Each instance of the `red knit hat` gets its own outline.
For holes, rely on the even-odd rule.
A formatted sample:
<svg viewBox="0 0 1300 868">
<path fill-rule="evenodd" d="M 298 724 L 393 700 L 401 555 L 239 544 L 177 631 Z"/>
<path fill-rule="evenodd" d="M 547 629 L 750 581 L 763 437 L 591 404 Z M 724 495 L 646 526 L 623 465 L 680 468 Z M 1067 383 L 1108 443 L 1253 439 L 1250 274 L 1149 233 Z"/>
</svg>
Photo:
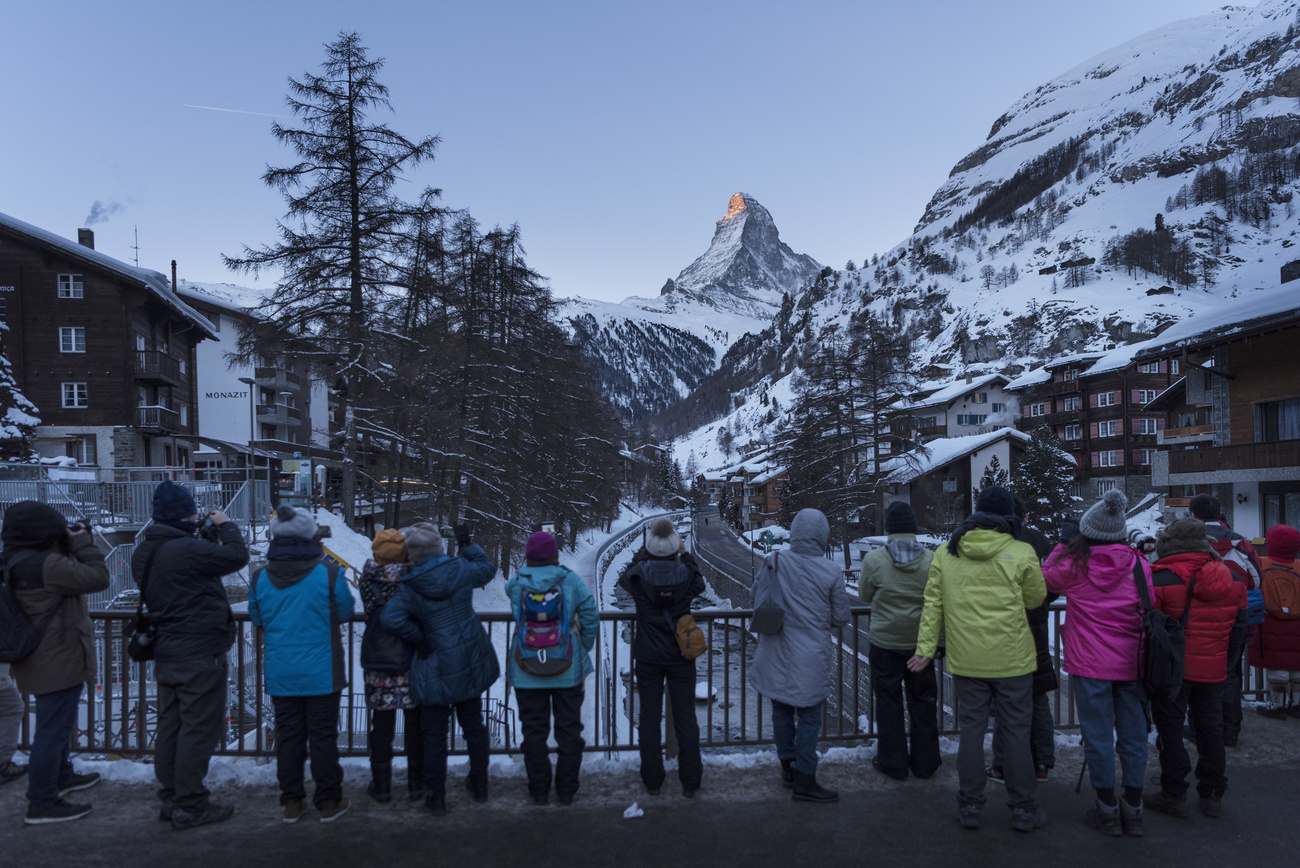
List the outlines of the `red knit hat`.
<svg viewBox="0 0 1300 868">
<path fill-rule="evenodd" d="M 1279 524 L 1269 529 L 1266 535 L 1266 547 L 1267 555 L 1270 559 L 1280 561 L 1294 561 L 1300 549 L 1300 532 L 1291 526 Z"/>
</svg>

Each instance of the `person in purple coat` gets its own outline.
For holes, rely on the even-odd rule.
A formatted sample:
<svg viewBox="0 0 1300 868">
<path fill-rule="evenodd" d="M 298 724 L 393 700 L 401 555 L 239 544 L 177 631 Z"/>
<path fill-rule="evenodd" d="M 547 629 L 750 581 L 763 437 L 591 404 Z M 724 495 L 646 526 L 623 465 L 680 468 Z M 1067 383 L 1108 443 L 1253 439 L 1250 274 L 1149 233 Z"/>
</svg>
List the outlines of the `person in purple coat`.
<svg viewBox="0 0 1300 868">
<path fill-rule="evenodd" d="M 1085 822 L 1111 836 L 1142 836 L 1142 786 L 1147 764 L 1147 727 L 1139 676 L 1140 621 L 1139 574 L 1149 603 L 1155 600 L 1150 567 L 1126 542 L 1126 497 L 1114 489 L 1082 515 L 1078 534 L 1055 548 L 1042 567 L 1047 589 L 1066 597 L 1063 668 L 1069 675 L 1082 734 L 1090 780 L 1096 792 L 1096 804 L 1086 813 Z M 1119 756 L 1123 779 L 1123 798 L 1115 798 L 1115 755 Z"/>
</svg>

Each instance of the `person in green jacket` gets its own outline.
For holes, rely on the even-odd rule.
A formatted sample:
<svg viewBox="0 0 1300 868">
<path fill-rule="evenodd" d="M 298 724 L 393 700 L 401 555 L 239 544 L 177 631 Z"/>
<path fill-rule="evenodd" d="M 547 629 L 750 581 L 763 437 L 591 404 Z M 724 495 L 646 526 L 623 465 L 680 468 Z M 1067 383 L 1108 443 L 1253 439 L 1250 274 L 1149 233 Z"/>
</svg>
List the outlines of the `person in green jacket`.
<svg viewBox="0 0 1300 868">
<path fill-rule="evenodd" d="M 860 600 L 872 607 L 869 632 L 870 683 L 873 690 L 877 741 L 873 767 L 893 779 L 906 780 L 909 770 L 919 778 L 930 778 L 941 764 L 937 715 L 937 682 L 933 664 L 913 673 L 906 664 L 915 653 L 923 600 L 933 552 L 915 540 L 919 525 L 911 505 L 897 500 L 885 512 L 886 545 L 863 555 L 858 586 Z M 910 752 L 904 718 L 904 690 L 912 724 Z"/>
<path fill-rule="evenodd" d="M 558 542 L 552 534 L 540 531 L 531 535 L 525 549 L 526 564 L 507 582 L 506 590 L 517 625 L 507 656 L 509 684 L 513 685 L 523 733 L 522 745 L 529 792 L 535 804 L 546 805 L 553 779 L 547 744 L 553 715 L 557 746 L 554 782 L 559 804 L 570 805 L 578 789 L 583 747 L 581 711 L 586 677 L 595 670 L 590 658 L 599 626 L 597 606 L 590 591 L 578 574 L 558 564 Z M 551 669 L 559 670 L 552 674 L 538 674 Z M 531 620 L 539 615 L 550 620 Z"/>
<path fill-rule="evenodd" d="M 1015 540 L 1016 522 L 1013 496 L 1002 486 L 988 486 L 976 499 L 976 511 L 954 531 L 951 539 L 933 558 L 925 591 L 916 653 L 907 664 L 916 673 L 931 665 L 941 628 L 946 632 L 946 666 L 953 678 L 958 703 L 960 740 L 957 764 L 959 778 L 958 815 L 963 827 L 977 829 L 986 799 L 983 743 L 991 706 L 1005 737 L 1004 775 L 1014 830 L 1029 832 L 1046 824 L 1046 815 L 1035 800 L 1036 781 L 1030 746 L 1033 699 L 1032 690 L 1037 657 L 1025 610 L 1038 606 L 1047 594 L 1037 556 L 1028 544 Z"/>
</svg>

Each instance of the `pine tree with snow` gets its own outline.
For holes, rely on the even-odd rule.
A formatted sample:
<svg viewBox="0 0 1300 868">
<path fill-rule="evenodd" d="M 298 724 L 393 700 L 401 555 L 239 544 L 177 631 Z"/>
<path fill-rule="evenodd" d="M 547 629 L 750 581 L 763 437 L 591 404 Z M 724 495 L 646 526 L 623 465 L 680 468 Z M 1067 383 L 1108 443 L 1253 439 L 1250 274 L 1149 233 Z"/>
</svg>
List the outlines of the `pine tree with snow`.
<svg viewBox="0 0 1300 868">
<path fill-rule="evenodd" d="M 32 455 L 31 440 L 40 421 L 38 408 L 19 390 L 3 341 L 8 332 L 8 327 L 0 323 L 0 461 L 20 461 L 29 459 Z"/>
<path fill-rule="evenodd" d="M 1065 519 L 1075 513 L 1077 500 L 1069 494 L 1074 483 L 1075 459 L 1063 448 L 1050 425 L 1040 425 L 1031 432 L 1030 439 L 1013 474 L 1013 488 L 1025 507 L 1027 523 L 1050 535 L 1059 528 Z"/>
<path fill-rule="evenodd" d="M 978 486 L 973 490 L 972 503 L 978 499 L 979 495 L 984 489 L 995 485 L 1010 489 L 1011 485 L 1008 471 L 1001 466 L 999 458 L 994 454 L 986 466 L 980 478 Z"/>
</svg>

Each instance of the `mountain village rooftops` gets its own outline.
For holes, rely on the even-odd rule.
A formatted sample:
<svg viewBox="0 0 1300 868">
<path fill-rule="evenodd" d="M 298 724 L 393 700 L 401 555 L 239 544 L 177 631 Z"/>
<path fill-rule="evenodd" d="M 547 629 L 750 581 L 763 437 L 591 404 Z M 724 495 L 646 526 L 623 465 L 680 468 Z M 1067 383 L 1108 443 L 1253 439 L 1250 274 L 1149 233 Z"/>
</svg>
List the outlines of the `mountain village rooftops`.
<svg viewBox="0 0 1300 868">
<path fill-rule="evenodd" d="M 893 405 L 899 409 L 921 409 L 929 407 L 945 405 L 957 400 L 968 393 L 996 383 L 1004 387 L 1012 381 L 1002 373 L 991 373 L 972 378 L 970 381 L 962 380 L 924 384 L 918 392 L 930 394 L 911 400 L 904 399 Z"/>
<path fill-rule="evenodd" d="M 906 483 L 947 464 L 978 451 L 1004 438 L 1013 438 L 1025 443 L 1031 439 L 1029 435 L 1011 428 L 1002 428 L 982 434 L 937 439 L 927 443 L 923 450 L 914 450 L 885 463 L 884 468 L 888 474 L 887 481 L 892 484 Z"/>
<path fill-rule="evenodd" d="M 1218 308 L 1202 312 L 1172 326 L 1157 337 L 1143 343 L 1137 357 L 1143 359 L 1172 354 L 1184 348 L 1207 346 L 1223 343 L 1243 333 L 1267 330 L 1271 326 L 1300 321 L 1300 291 L 1293 287 L 1283 286 L 1233 299 Z"/>
<path fill-rule="evenodd" d="M 182 300 L 172 289 L 169 279 L 159 272 L 130 265 L 84 245 L 0 212 L 0 226 L 43 246 L 54 249 L 67 258 L 111 272 L 147 290 L 182 317 L 195 325 L 207 339 L 220 340 L 208 320 Z"/>
</svg>

